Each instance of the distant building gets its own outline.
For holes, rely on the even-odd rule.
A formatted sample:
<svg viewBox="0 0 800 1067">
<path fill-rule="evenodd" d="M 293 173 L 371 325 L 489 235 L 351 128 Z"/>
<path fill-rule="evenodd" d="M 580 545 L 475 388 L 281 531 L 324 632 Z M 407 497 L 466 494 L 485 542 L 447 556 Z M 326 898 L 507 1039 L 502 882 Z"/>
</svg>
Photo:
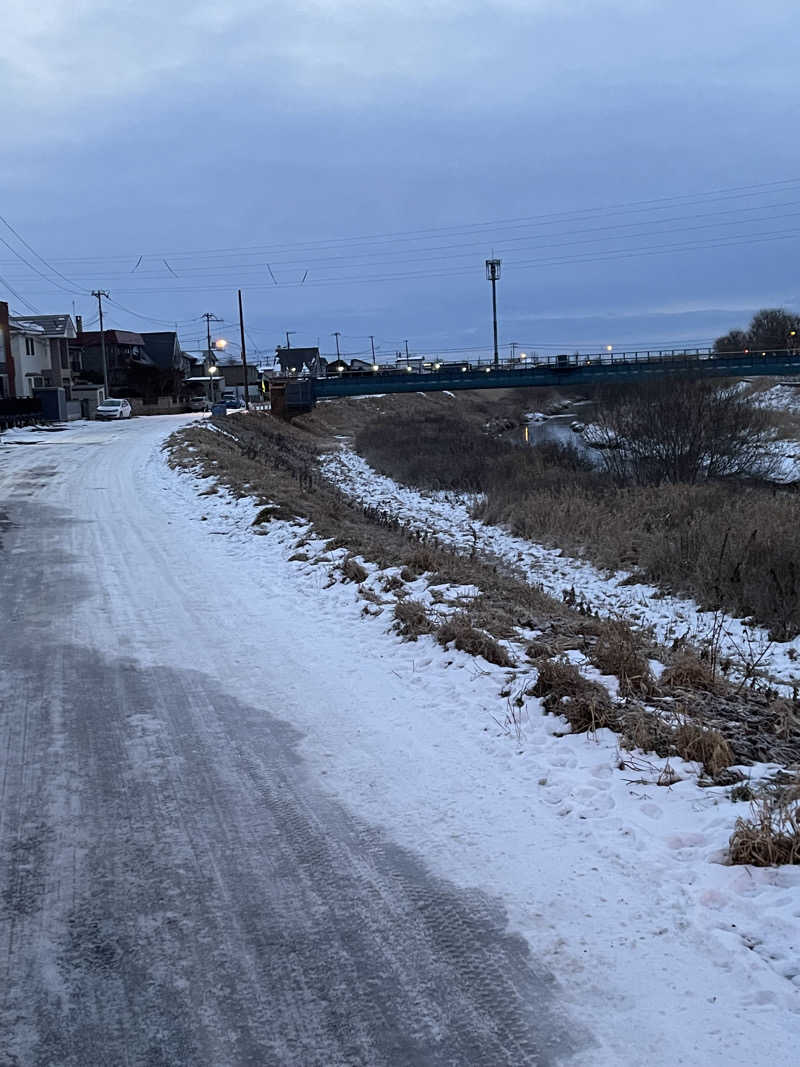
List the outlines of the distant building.
<svg viewBox="0 0 800 1067">
<path fill-rule="evenodd" d="M 312 375 L 318 375 L 320 368 L 320 352 L 318 347 L 298 348 L 278 347 L 276 351 L 276 358 L 280 365 L 283 374 L 289 376 L 298 375 L 306 372 Z"/>
<path fill-rule="evenodd" d="M 106 330 L 104 333 L 110 395 L 115 396 L 150 398 L 158 395 L 158 367 L 148 355 L 144 339 L 140 334 L 121 330 Z M 100 331 L 82 333 L 82 357 L 84 378 L 103 383 L 103 367 Z"/>
<path fill-rule="evenodd" d="M 185 393 L 184 380 L 193 372 L 194 360 L 181 349 L 177 333 L 170 331 L 141 333 L 146 353 L 152 363 L 157 369 L 155 376 L 158 396 L 170 395 L 175 399 Z"/>
</svg>

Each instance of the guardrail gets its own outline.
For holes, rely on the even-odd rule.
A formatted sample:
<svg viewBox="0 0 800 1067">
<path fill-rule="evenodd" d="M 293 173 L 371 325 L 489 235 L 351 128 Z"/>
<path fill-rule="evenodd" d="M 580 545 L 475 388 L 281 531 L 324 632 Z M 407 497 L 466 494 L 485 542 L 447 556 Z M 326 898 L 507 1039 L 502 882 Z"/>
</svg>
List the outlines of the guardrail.
<svg viewBox="0 0 800 1067">
<path fill-rule="evenodd" d="M 395 367 L 366 371 L 348 371 L 325 378 L 283 381 L 288 390 L 309 390 L 315 400 L 328 397 L 395 392 L 435 391 L 484 388 L 545 387 L 628 381 L 656 376 L 687 375 L 702 377 L 777 376 L 800 373 L 800 350 L 779 350 L 718 354 L 706 350 L 605 353 L 583 356 L 558 356 L 535 362 L 529 359 L 486 364 L 463 362 L 454 363 L 406 364 L 403 371 Z"/>
</svg>

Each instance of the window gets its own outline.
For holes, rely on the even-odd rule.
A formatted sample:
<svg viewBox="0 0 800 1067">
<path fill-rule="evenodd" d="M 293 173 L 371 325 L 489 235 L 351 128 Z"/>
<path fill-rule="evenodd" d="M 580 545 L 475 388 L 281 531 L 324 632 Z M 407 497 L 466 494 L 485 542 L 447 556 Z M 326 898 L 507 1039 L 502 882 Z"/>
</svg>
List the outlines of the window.
<svg viewBox="0 0 800 1067">
<path fill-rule="evenodd" d="M 35 355 L 35 344 L 34 339 L 30 337 L 25 337 L 25 347 L 26 355 L 31 356 Z"/>
</svg>

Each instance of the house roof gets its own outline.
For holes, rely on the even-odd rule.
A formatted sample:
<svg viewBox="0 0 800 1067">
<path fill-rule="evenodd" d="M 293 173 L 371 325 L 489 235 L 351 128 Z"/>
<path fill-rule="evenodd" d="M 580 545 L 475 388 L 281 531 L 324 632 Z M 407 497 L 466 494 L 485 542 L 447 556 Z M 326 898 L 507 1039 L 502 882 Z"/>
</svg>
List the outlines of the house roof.
<svg viewBox="0 0 800 1067">
<path fill-rule="evenodd" d="M 35 324 L 41 327 L 46 336 L 59 337 L 72 338 L 76 337 L 76 330 L 70 314 L 57 314 L 55 315 L 36 315 L 27 317 L 24 321 Z"/>
<path fill-rule="evenodd" d="M 112 344 L 137 345 L 144 346 L 144 340 L 140 334 L 128 331 L 118 330 L 104 330 L 106 344 Z M 101 342 L 101 335 L 99 331 L 91 331 L 82 333 L 83 344 L 90 347 L 95 346 L 99 346 Z"/>
<path fill-rule="evenodd" d="M 9 327 L 12 332 L 45 335 L 43 327 L 31 319 L 24 319 L 17 317 L 9 317 Z"/>
</svg>

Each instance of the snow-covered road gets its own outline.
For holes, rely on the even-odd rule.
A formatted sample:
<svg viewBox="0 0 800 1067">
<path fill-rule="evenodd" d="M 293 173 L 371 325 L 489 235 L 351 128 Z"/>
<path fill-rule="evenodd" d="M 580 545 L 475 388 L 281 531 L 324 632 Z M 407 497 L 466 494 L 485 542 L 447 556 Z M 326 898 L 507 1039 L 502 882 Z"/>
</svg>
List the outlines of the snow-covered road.
<svg viewBox="0 0 800 1067">
<path fill-rule="evenodd" d="M 77 424 L 60 434 L 20 434 L 0 447 L 1 618 L 0 674 L 0 1061 L 20 1064 L 409 1065 L 579 1064 L 583 1066 L 794 1064 L 800 1029 L 800 993 L 792 973 L 800 902 L 796 872 L 731 870 L 712 862 L 732 818 L 687 778 L 670 791 L 625 783 L 608 738 L 554 737 L 558 723 L 530 708 L 529 734 L 521 743 L 493 725 L 505 672 L 423 641 L 403 646 L 381 618 L 364 618 L 353 585 L 327 588 L 325 569 L 287 560 L 297 534 L 284 524 L 252 529 L 253 501 L 199 496 L 193 479 L 168 471 L 158 446 L 187 417 L 160 417 L 116 425 Z"/>
</svg>

